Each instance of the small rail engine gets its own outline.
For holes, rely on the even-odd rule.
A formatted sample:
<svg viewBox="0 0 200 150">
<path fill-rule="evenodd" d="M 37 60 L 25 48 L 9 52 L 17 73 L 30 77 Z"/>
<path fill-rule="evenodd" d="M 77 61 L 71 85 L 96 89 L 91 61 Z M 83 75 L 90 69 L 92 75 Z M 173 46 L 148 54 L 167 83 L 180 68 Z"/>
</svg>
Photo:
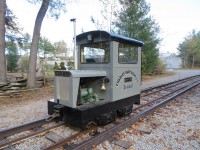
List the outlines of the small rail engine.
<svg viewBox="0 0 200 150">
<path fill-rule="evenodd" d="M 55 71 L 54 84 L 54 100 L 48 101 L 48 114 L 76 127 L 83 129 L 87 127 L 88 123 L 95 122 L 101 125 L 105 125 L 115 120 L 115 116 L 124 116 L 131 113 L 133 104 L 140 104 L 140 95 L 141 73 L 141 47 L 143 46 L 143 42 L 133 39 L 103 31 L 90 31 L 76 36 L 76 38 L 78 49 L 78 70 L 71 70 L 67 71 L 65 70 Z"/>
</svg>

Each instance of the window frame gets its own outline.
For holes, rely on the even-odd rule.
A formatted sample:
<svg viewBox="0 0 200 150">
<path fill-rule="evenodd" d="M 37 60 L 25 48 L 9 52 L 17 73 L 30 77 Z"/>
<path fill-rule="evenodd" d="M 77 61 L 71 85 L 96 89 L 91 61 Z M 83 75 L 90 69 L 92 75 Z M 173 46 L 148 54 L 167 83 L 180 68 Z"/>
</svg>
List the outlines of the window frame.
<svg viewBox="0 0 200 150">
<path fill-rule="evenodd" d="M 139 51 L 137 46 L 130 44 L 119 42 L 118 47 L 118 63 L 121 64 L 138 64 L 139 60 Z M 134 50 L 138 51 L 137 52 L 137 59 L 134 63 L 134 61 L 132 62 L 131 63 L 129 59 L 129 62 L 124 62 L 120 61 L 120 44 L 127 45 L 134 48 Z M 130 52 L 130 51 L 129 50 L 129 52 Z"/>
<path fill-rule="evenodd" d="M 101 42 L 97 42 L 84 44 L 80 45 L 80 63 L 83 64 L 106 64 L 110 63 L 110 42 L 108 41 L 105 41 Z M 107 57 L 108 61 L 104 62 L 82 62 L 81 58 L 83 58 L 81 57 L 85 55 L 82 55 L 82 51 L 84 54 L 84 47 L 88 45 L 88 46 L 91 45 L 96 44 L 100 44 L 101 43 L 108 43 L 108 59 Z M 103 48 L 104 52 L 106 52 L 105 48 L 104 50 Z M 83 50 L 82 48 L 83 46 Z"/>
</svg>

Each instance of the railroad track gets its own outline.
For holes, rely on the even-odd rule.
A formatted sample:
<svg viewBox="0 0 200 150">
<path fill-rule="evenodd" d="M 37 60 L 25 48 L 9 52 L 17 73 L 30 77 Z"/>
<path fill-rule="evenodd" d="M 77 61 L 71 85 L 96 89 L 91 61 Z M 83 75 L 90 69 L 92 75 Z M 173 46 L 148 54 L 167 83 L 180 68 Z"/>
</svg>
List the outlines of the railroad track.
<svg viewBox="0 0 200 150">
<path fill-rule="evenodd" d="M 170 101 L 191 89 L 196 86 L 200 84 L 200 76 L 195 76 L 187 78 L 181 80 L 162 85 L 157 86 L 146 89 L 141 92 L 141 100 L 142 104 L 138 106 L 133 106 L 133 113 L 126 119 L 127 117 L 124 118 L 111 124 L 111 127 L 108 128 L 104 127 L 93 126 L 87 130 L 81 131 L 71 136 L 56 142 L 44 148 L 45 149 L 54 149 L 59 147 L 63 147 L 67 149 L 90 149 L 95 146 L 103 142 L 108 139 L 112 138 L 112 136 L 134 124 L 140 120 L 140 119 L 145 117 L 149 115 L 157 109 L 165 105 Z M 11 135 L 16 133 L 14 126 L 13 128 L 6 130 L 0 132 L 0 139 Z M 26 125 L 24 125 L 24 129 L 29 130 L 27 129 L 35 128 L 38 124 L 33 122 Z M 34 136 L 42 132 L 47 132 L 55 127 L 50 127 L 52 128 L 47 128 L 37 132 L 30 136 Z M 17 139 L 13 141 L 9 141 L 9 143 L 4 142 L 4 143 L 0 142 L 0 148 L 10 144 L 18 141 Z M 45 120 L 40 120 L 39 126 L 45 124 Z M 61 122 L 61 123 L 57 124 L 57 127 L 65 124 Z M 18 126 L 17 128 L 21 130 L 23 127 Z M 77 142 L 73 142 L 75 140 L 82 139 Z M 29 135 L 26 135 L 25 138 L 29 137 Z M 85 139 L 84 135 L 88 135 Z M 25 139 L 21 137 L 22 138 L 18 140 Z"/>
<path fill-rule="evenodd" d="M 44 128 L 43 125 L 49 124 L 53 121 L 48 122 L 47 123 L 46 118 L 42 118 L 31 122 L 26 123 L 22 125 L 17 126 L 9 128 L 10 129 L 0 130 L 0 148 L 3 148 L 7 146 L 11 145 L 27 138 L 29 138 L 39 134 L 50 130 L 54 128 L 59 127 L 65 124 L 64 122 L 60 122 L 56 124 L 54 124 Z M 29 133 L 22 136 L 18 136 L 15 138 L 11 138 L 13 139 L 8 140 L 5 138 L 16 134 L 22 133 L 28 131 L 29 131 Z M 31 133 L 30 131 L 31 129 Z"/>
<path fill-rule="evenodd" d="M 35 128 L 39 126 L 43 126 L 42 125 L 47 123 L 46 120 L 46 118 L 41 118 L 43 119 L 39 119 L 31 122 L 26 123 L 22 125 L 17 126 L 9 128 L 4 130 L 0 130 L 0 139 L 1 139 L 8 136 L 15 134 L 31 129 Z"/>
</svg>

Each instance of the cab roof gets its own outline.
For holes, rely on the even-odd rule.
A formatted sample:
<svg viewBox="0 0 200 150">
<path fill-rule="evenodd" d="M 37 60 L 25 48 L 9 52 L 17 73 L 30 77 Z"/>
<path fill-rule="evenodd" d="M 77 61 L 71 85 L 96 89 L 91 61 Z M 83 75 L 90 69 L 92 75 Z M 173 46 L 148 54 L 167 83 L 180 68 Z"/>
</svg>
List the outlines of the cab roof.
<svg viewBox="0 0 200 150">
<path fill-rule="evenodd" d="M 87 38 L 88 35 L 93 36 L 91 37 L 96 39 L 98 40 L 97 41 L 115 41 L 129 44 L 134 44 L 132 45 L 138 46 L 140 47 L 144 45 L 145 44 L 141 41 L 134 39 L 130 38 L 120 35 L 119 35 L 112 33 L 106 32 L 108 31 L 94 30 L 96 31 L 91 31 L 80 34 L 76 36 L 77 44 L 83 43 L 78 41 L 82 41 L 82 40 Z M 98 39 L 102 39 L 100 40 L 99 40 Z"/>
</svg>

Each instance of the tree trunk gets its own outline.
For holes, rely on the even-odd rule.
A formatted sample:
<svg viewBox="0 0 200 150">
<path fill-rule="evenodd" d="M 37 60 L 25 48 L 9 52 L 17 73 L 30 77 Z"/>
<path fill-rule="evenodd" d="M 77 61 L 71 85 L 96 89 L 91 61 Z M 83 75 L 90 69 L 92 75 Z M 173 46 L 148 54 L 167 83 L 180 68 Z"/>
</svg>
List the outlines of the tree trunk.
<svg viewBox="0 0 200 150">
<path fill-rule="evenodd" d="M 192 68 L 194 68 L 195 59 L 195 55 L 193 53 L 193 59 L 192 64 Z"/>
<path fill-rule="evenodd" d="M 186 68 L 186 57 L 184 55 L 183 60 L 183 68 Z"/>
<path fill-rule="evenodd" d="M 7 79 L 6 70 L 6 64 L 5 49 L 5 22 L 6 6 L 6 0 L 0 0 L 0 82 L 6 83 Z"/>
<path fill-rule="evenodd" d="M 184 68 L 187 68 L 187 55 L 185 55 L 184 58 Z"/>
<path fill-rule="evenodd" d="M 32 42 L 31 46 L 29 62 L 29 66 L 27 80 L 27 87 L 30 88 L 34 88 L 35 86 L 36 74 L 36 70 L 37 54 L 39 42 L 40 33 L 42 22 L 44 18 L 48 8 L 50 0 L 43 0 L 42 3 L 42 4 L 36 18 L 33 34 Z"/>
<path fill-rule="evenodd" d="M 188 57 L 189 57 L 187 52 L 186 57 L 186 70 L 188 67 Z"/>
</svg>

